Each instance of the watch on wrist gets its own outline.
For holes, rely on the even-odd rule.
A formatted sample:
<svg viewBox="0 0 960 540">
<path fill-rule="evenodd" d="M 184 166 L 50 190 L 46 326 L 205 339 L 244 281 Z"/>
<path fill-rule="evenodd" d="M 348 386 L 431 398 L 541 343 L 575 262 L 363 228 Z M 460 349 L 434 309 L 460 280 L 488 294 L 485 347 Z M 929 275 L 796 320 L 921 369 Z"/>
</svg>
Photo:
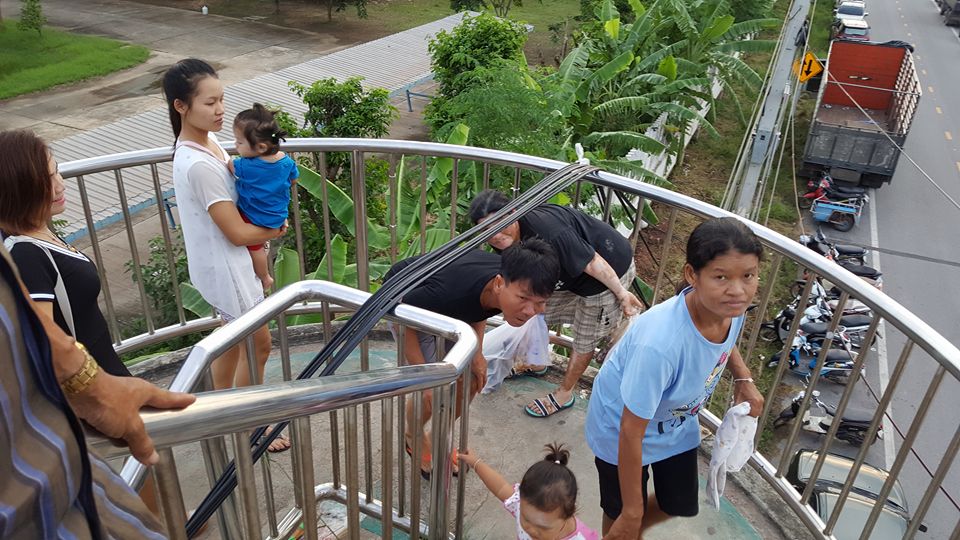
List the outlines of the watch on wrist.
<svg viewBox="0 0 960 540">
<path fill-rule="evenodd" d="M 97 363 L 83 344 L 79 342 L 75 342 L 75 346 L 83 353 L 85 359 L 83 364 L 77 372 L 60 384 L 61 388 L 67 396 L 80 394 L 87 389 L 92 383 L 99 373 L 100 369 Z"/>
</svg>

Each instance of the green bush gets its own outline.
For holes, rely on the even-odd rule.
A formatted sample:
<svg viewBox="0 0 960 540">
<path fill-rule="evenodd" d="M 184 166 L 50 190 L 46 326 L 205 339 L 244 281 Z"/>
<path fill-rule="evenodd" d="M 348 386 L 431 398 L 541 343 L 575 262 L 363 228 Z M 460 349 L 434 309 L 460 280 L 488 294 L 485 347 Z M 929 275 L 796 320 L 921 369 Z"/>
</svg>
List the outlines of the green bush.
<svg viewBox="0 0 960 540">
<path fill-rule="evenodd" d="M 455 97 L 443 101 L 432 110 L 431 122 L 443 123 L 442 127 L 436 130 L 436 140 L 445 140 L 452 126 L 459 123 L 469 126 L 471 145 L 553 158 L 563 158 L 561 150 L 566 131 L 563 118 L 553 113 L 555 109 L 548 100 L 540 85 L 542 81 L 536 81 L 531 74 L 518 70 L 516 64 L 506 61 L 500 61 L 492 67 L 477 69 L 459 76 L 466 88 Z"/>
<path fill-rule="evenodd" d="M 465 17 L 462 23 L 449 32 L 442 30 L 430 41 L 428 47 L 431 57 L 431 64 L 435 78 L 439 85 L 439 95 L 444 98 L 452 98 L 464 89 L 464 80 L 457 80 L 461 74 L 480 68 L 490 67 L 502 60 L 512 60 L 526 66 L 522 50 L 527 37 L 526 27 L 517 22 L 498 18 L 486 13 L 474 17 Z"/>
<path fill-rule="evenodd" d="M 145 291 L 150 300 L 150 307 L 153 319 L 158 328 L 176 323 L 179 319 L 175 298 L 172 292 L 175 288 L 179 288 L 179 283 L 189 281 L 186 253 L 183 244 L 179 229 L 173 237 L 171 243 L 171 252 L 174 262 L 176 277 L 172 276 L 167 258 L 167 251 L 163 236 L 156 236 L 149 241 L 149 248 L 150 254 L 146 262 L 140 266 L 139 271 L 135 271 L 134 264 L 132 260 L 125 263 L 126 271 L 130 273 L 134 283 L 142 279 Z"/>
<path fill-rule="evenodd" d="M 42 35 L 42 27 L 46 24 L 47 20 L 42 11 L 40 0 L 23 0 L 20 15 L 20 20 L 16 27 L 22 31 L 36 31 L 38 35 Z"/>
</svg>

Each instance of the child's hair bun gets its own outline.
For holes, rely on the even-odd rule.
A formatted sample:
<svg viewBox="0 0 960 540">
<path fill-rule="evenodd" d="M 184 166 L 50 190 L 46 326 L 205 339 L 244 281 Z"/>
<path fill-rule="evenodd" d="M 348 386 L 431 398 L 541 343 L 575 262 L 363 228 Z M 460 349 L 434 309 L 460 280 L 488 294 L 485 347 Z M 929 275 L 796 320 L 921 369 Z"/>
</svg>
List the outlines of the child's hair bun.
<svg viewBox="0 0 960 540">
<path fill-rule="evenodd" d="M 568 464 L 570 453 L 563 445 L 555 442 L 545 445 L 547 452 L 544 461 L 551 462 L 560 465 L 565 466 Z"/>
</svg>

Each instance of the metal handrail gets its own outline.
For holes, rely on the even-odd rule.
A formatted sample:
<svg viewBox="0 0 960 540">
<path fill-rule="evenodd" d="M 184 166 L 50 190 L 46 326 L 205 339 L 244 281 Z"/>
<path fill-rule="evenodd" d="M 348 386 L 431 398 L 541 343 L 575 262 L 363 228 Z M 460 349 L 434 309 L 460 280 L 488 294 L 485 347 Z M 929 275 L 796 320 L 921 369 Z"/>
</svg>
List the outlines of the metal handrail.
<svg viewBox="0 0 960 540">
<path fill-rule="evenodd" d="M 306 280 L 292 284 L 273 294 L 228 325 L 201 340 L 191 350 L 169 388 L 173 391 L 188 392 L 193 391 L 212 361 L 243 340 L 256 329 L 265 325 L 299 302 L 314 300 L 333 302 L 357 310 L 372 294 L 338 284 L 320 280 Z M 409 305 L 398 305 L 394 311 L 394 319 L 406 325 L 444 337 L 455 343 L 443 361 L 453 367 L 455 374 L 461 374 L 468 364 L 478 345 L 476 335 L 466 323 Z M 129 485 L 139 485 L 145 472 L 144 466 L 131 458 L 124 466 L 120 474 Z M 166 420 L 171 413 L 144 413 L 144 420 L 155 417 Z"/>
<path fill-rule="evenodd" d="M 459 375 L 455 362 L 446 362 L 386 368 L 358 373 L 276 383 L 201 393 L 193 404 L 182 410 L 151 410 L 143 412 L 141 416 L 147 432 L 157 447 L 162 448 L 199 441 L 304 416 L 308 416 L 431 388 L 455 381 Z M 129 456 L 129 449 L 99 434 L 90 432 L 86 441 L 105 458 Z"/>
<path fill-rule="evenodd" d="M 772 230 L 747 220 L 743 220 L 767 246 L 830 280 L 867 305 L 920 346 L 955 377 L 960 379 L 960 350 L 921 319 L 894 300 L 835 263 L 820 256 L 796 242 Z M 561 161 L 516 153 L 483 148 L 400 140 L 347 138 L 340 139 L 305 138 L 288 140 L 282 147 L 287 152 L 314 152 L 359 151 L 364 152 L 409 154 L 475 160 L 498 165 L 522 167 L 543 171 L 553 171 L 568 165 Z M 600 185 L 620 190 L 681 209 L 703 217 L 740 217 L 734 214 L 688 196 L 612 173 L 600 172 L 590 175 L 589 179 Z M 172 158 L 172 148 L 157 148 L 86 159 L 67 163 L 60 166 L 61 175 L 65 178 L 145 164 L 162 162 Z M 223 145 L 228 151 L 233 148 L 230 142 Z"/>
<path fill-rule="evenodd" d="M 909 338 L 904 352 L 868 430 L 868 439 L 878 428 L 911 346 L 918 345 L 939 364 L 936 383 L 948 372 L 956 379 L 960 379 L 960 350 L 907 309 L 845 269 L 786 237 L 755 223 L 742 220 L 775 253 L 772 273 L 774 278 L 784 256 L 838 286 L 847 296 L 854 297 L 872 309 L 876 320 L 884 320 Z M 487 182 L 491 165 L 515 167 L 514 189 L 518 189 L 521 169 L 550 173 L 567 165 L 560 161 L 489 149 L 422 142 L 364 139 L 293 139 L 282 146 L 288 152 L 319 152 L 321 167 L 327 152 L 353 152 L 354 159 L 363 159 L 363 153 L 450 158 L 457 160 L 481 162 L 484 166 L 484 186 Z M 211 359 L 245 338 L 245 334 L 275 317 L 282 311 L 321 311 L 318 304 L 293 305 L 309 297 L 284 289 L 240 319 L 246 321 L 245 330 L 229 325 L 206 340 L 191 353 L 191 360 L 174 382 L 174 389 L 192 389 Z M 667 259 L 677 215 L 682 211 L 700 217 L 738 217 L 707 203 L 655 186 L 610 173 L 597 172 L 584 179 L 600 187 L 619 191 L 672 207 L 654 296 L 661 288 L 662 262 Z M 840 504 L 826 525 L 783 477 L 785 460 L 781 457 L 779 467 L 756 451 L 749 462 L 796 514 L 816 537 L 829 538 L 845 498 L 842 493 Z M 168 147 L 114 155 L 68 163 L 60 167 L 65 178 L 115 170 L 119 180 L 119 169 L 147 164 L 153 164 L 154 182 L 158 184 L 155 164 L 171 160 L 172 149 Z M 133 350 L 167 336 L 191 333 L 216 323 L 210 318 L 184 322 L 181 314 L 181 323 L 118 343 L 118 348 Z M 336 394 L 333 387 L 296 386 L 272 389 L 287 392 L 320 392 L 332 399 Z M 930 484 L 918 510 L 920 517 L 926 511 L 937 485 Z M 704 408 L 700 415 L 707 426 L 715 429 L 720 420 Z M 848 480 L 849 484 L 863 462 L 867 446 L 863 446 Z M 351 302 L 334 301 L 348 309 L 357 307 L 363 300 Z M 900 465 L 910 449 L 908 445 L 899 451 L 897 461 Z M 865 534 L 872 528 L 879 510 L 878 505 L 869 521 Z M 365 209 L 358 208 L 355 218 L 363 222 L 366 218 Z M 774 379 L 777 386 L 784 371 L 782 362 Z M 757 336 L 757 325 L 747 346 L 752 349 Z M 921 424 L 927 410 L 925 405 L 917 412 Z M 362 167 L 352 180 L 364 182 Z M 366 294 L 343 287 L 342 294 Z M 795 423 L 790 438 L 796 440 L 799 423 Z M 828 451 L 831 440 L 828 436 L 820 452 Z M 410 307 L 401 306 L 396 309 L 399 318 Z M 811 289 L 808 284 L 800 301 L 804 303 Z M 425 181 L 424 158 L 421 162 L 421 183 Z M 799 318 L 792 326 L 790 342 L 798 327 Z M 419 516 L 419 506 L 414 502 L 412 516 Z M 849 386 L 841 402 L 845 405 L 850 396 Z M 815 371 L 819 371 L 825 355 L 821 354 Z M 272 314 L 267 313 L 281 304 L 287 306 Z M 764 294 L 763 307 L 769 298 L 771 287 Z M 763 414 L 765 419 L 773 399 L 768 396 L 768 407 Z M 375 377 L 389 375 L 385 372 L 370 372 Z M 633 233 L 640 229 L 639 212 Z M 927 389 L 931 397 L 936 390 L 936 384 Z M 322 307 L 329 316 L 330 305 L 325 302 Z M 300 249 L 299 225 L 294 221 Z M 421 197 L 421 220 L 426 211 Z M 895 481 L 897 474 L 891 474 L 888 484 Z M 812 377 L 810 387 L 817 381 Z"/>
</svg>

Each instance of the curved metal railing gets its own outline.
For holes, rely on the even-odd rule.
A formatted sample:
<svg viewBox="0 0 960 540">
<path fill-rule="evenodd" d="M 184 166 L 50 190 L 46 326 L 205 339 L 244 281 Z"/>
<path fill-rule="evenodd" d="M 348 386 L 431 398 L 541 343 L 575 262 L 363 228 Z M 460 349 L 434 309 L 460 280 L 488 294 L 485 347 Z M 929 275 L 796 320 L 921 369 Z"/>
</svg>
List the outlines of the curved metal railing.
<svg viewBox="0 0 960 540">
<path fill-rule="evenodd" d="M 794 270 L 784 262 L 792 262 L 809 276 L 823 277 L 842 291 L 839 310 L 852 297 L 874 310 L 873 322 L 864 341 L 869 344 L 882 324 L 901 333 L 907 339 L 886 387 L 878 397 L 866 439 L 877 433 L 911 356 L 921 351 L 934 361 L 935 369 L 914 417 L 905 434 L 880 495 L 884 499 L 897 482 L 944 377 L 960 381 L 960 350 L 909 310 L 850 272 L 779 233 L 752 222 L 746 222 L 773 254 L 763 277 L 766 283 L 759 302 L 761 314 L 769 308 L 776 278 Z M 508 168 L 499 175 L 519 191 L 522 174 L 550 172 L 567 165 L 560 161 L 488 149 L 406 141 L 359 139 L 297 139 L 286 142 L 284 151 L 311 155 L 321 167 L 330 152 L 346 152 L 351 155 L 355 223 L 367 223 L 364 167 L 358 167 L 368 155 L 385 156 L 390 161 L 387 228 L 397 225 L 394 180 L 408 157 L 414 156 L 416 176 L 410 181 L 423 191 L 426 187 L 427 159 L 453 159 L 452 186 L 457 186 L 460 163 L 474 163 L 482 167 L 482 185 L 490 186 L 492 170 Z M 801 427 L 796 421 L 786 439 L 786 448 L 778 455 L 755 452 L 750 463 L 816 537 L 831 537 L 857 472 L 866 459 L 869 445 L 860 448 L 834 510 L 824 522 L 808 503 L 839 423 L 835 422 L 820 445 L 820 456 L 806 489 L 799 493 L 785 478 L 791 455 L 799 440 Z M 610 173 L 597 172 L 586 179 L 606 194 L 600 213 L 609 219 L 615 192 L 643 208 L 644 200 L 669 213 L 652 294 L 655 303 L 665 288 L 667 262 L 676 256 L 673 246 L 677 222 L 691 216 L 695 219 L 733 215 L 712 205 L 669 190 Z M 171 159 L 170 147 L 69 162 L 60 166 L 64 178 L 77 178 L 85 208 L 89 207 L 84 181 L 92 175 L 111 173 L 122 186 L 125 168 L 150 165 L 166 246 L 171 245 L 162 200 L 163 188 L 155 165 Z M 187 320 L 176 285 L 170 284 L 178 306 L 179 322 L 157 329 L 145 308 L 148 332 L 122 340 L 114 327 L 117 349 L 123 353 L 218 325 L 214 318 Z M 938 493 L 957 452 L 960 429 L 950 426 L 956 432 L 931 475 L 918 501 L 906 535 L 912 538 Z M 765 367 L 755 356 L 760 323 L 759 317 L 740 340 L 745 360 L 759 372 Z M 800 412 L 808 408 L 839 317 L 835 317 L 824 349 L 806 385 Z M 93 220 L 87 211 L 92 246 L 101 274 L 109 317 L 116 318 Z M 871 353 L 866 347 L 856 357 L 856 366 L 838 404 L 838 418 L 849 405 L 862 367 Z M 786 372 L 786 362 L 781 362 L 774 374 L 762 421 L 779 401 L 778 387 Z M 296 247 L 301 258 L 300 277 L 305 276 L 303 231 L 296 211 L 291 213 Z M 639 211 L 633 213 L 630 236 L 635 247 L 644 231 Z M 357 246 L 358 273 L 364 276 L 369 257 L 366 245 Z M 871 533 L 883 505 L 877 503 L 862 531 L 864 539 Z M 130 219 L 125 220 L 134 265 L 140 265 Z M 295 306 L 296 310 L 329 313 L 329 303 Z M 455 187 L 451 196 L 451 236 L 455 233 L 457 198 Z M 706 410 L 701 413 L 706 425 L 715 430 L 719 420 Z M 801 320 L 796 316 L 783 350 L 784 356 Z M 808 280 L 798 304 L 805 305 L 810 295 L 812 280 Z M 391 234 L 390 260 L 397 258 L 397 237 Z M 323 231 L 328 251 L 331 232 L 326 218 Z M 138 289 L 142 305 L 148 304 L 142 284 Z M 420 216 L 426 216 L 425 197 L 421 196 Z M 326 199 L 322 201 L 324 217 L 330 217 Z M 174 262 L 168 258 L 172 276 Z M 295 210 L 299 203 L 295 195 L 293 203 Z"/>
</svg>

